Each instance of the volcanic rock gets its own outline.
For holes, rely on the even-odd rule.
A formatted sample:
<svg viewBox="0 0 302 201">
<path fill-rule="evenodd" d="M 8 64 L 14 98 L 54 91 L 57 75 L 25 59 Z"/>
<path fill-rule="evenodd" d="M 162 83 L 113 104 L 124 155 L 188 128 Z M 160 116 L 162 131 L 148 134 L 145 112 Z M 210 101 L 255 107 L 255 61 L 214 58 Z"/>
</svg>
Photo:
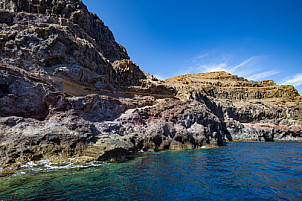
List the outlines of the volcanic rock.
<svg viewBox="0 0 302 201">
<path fill-rule="evenodd" d="M 5 172 L 12 172 L 28 162 L 42 160 L 57 161 L 64 162 L 71 158 L 80 162 L 97 161 L 118 161 L 131 158 L 141 151 L 158 151 L 168 149 L 186 149 L 224 145 L 227 140 L 280 140 L 301 140 L 301 98 L 293 86 L 278 86 L 272 80 L 255 82 L 223 72 L 185 75 L 162 81 L 140 70 L 139 66 L 130 60 L 125 48 L 116 42 L 111 31 L 96 15 L 89 12 L 81 0 L 0 0 L 0 168 Z"/>
<path fill-rule="evenodd" d="M 86 7 L 80 0 L 68 1 L 58 1 L 0 0 L 0 21 L 1 25 L 0 40 L 0 149 L 0 167 L 4 168 L 4 172 L 9 172 L 17 169 L 27 162 L 40 160 L 63 161 L 72 158 L 81 162 L 96 160 L 116 161 L 133 157 L 138 151 L 145 150 L 181 149 L 196 148 L 206 145 L 223 145 L 226 138 L 230 138 L 227 130 L 219 118 L 210 112 L 204 104 L 196 101 L 181 101 L 174 98 L 175 90 L 152 76 L 140 70 L 138 66 L 130 60 L 124 47 L 116 43 L 111 32 L 98 17 L 88 12 Z"/>
<path fill-rule="evenodd" d="M 28 71 L 43 74 L 47 74 L 51 80 L 56 81 L 55 86 L 60 90 L 71 95 L 85 95 L 91 93 L 111 91 L 118 91 L 118 93 L 135 94 L 149 94 L 159 95 L 165 97 L 173 97 L 174 91 L 165 87 L 161 81 L 159 81 L 154 77 L 140 70 L 138 66 L 130 60 L 125 48 L 116 42 L 112 33 L 97 16 L 89 12 L 83 2 L 79 0 L 66 1 L 58 0 L 48 1 L 16 0 L 0 0 L 0 62 L 18 67 Z"/>
<path fill-rule="evenodd" d="M 278 135 L 276 129 L 283 131 L 287 129 L 284 139 L 289 139 L 285 136 L 297 136 L 291 132 L 300 132 L 302 129 L 302 98 L 293 86 L 276 85 L 274 81 L 270 80 L 258 81 L 251 81 L 223 71 L 219 72 L 201 73 L 189 74 L 170 78 L 165 81 L 167 85 L 173 87 L 177 92 L 176 96 L 182 99 L 195 100 L 205 102 L 209 109 L 220 118 L 226 121 L 227 125 L 231 126 L 228 121 L 237 121 L 240 123 L 249 123 L 239 125 L 246 125 L 244 130 L 234 132 L 232 126 L 228 129 L 232 134 L 238 137 L 238 133 L 245 134 L 237 139 L 245 140 L 254 139 L 254 131 L 247 131 L 248 128 L 253 129 L 251 125 L 258 127 L 276 127 L 275 130 L 270 129 L 271 135 Z M 261 132 L 256 135 L 255 140 L 258 136 L 264 136 Z M 242 126 L 237 126 L 236 129 L 243 128 Z M 301 139 L 293 138 L 299 141 Z M 248 133 L 252 134 L 249 137 Z M 268 132 L 268 129 L 264 129 Z"/>
<path fill-rule="evenodd" d="M 302 142 L 302 129 L 296 127 L 288 126 L 281 126 L 273 124 L 261 123 L 241 123 L 237 121 L 233 120 L 229 120 L 225 121 L 227 129 L 231 134 L 232 132 L 232 139 L 236 141 L 289 141 Z"/>
</svg>

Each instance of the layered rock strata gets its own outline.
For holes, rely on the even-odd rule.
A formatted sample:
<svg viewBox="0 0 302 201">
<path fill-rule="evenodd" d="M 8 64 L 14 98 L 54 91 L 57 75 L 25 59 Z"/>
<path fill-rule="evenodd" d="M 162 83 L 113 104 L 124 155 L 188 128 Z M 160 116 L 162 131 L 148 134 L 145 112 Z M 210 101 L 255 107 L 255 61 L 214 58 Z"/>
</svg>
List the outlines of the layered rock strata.
<svg viewBox="0 0 302 201">
<path fill-rule="evenodd" d="M 124 47 L 117 43 L 108 27 L 95 15 L 89 12 L 81 0 L 42 0 L 38 1 L 30 0 L 0 0 L 0 160 L 0 169 L 4 173 L 13 172 L 29 161 L 46 160 L 63 162 L 71 158 L 79 162 L 85 162 L 93 160 L 106 161 L 115 161 L 131 158 L 139 151 L 155 151 L 167 149 L 177 149 L 198 148 L 205 145 L 210 146 L 224 145 L 224 141 L 231 138 L 223 122 L 208 109 L 206 105 L 200 102 L 191 100 L 182 101 L 175 98 L 176 90 L 139 69 L 138 65 L 131 61 Z"/>
<path fill-rule="evenodd" d="M 73 158 L 81 162 L 85 162 L 93 160 L 117 161 L 133 157 L 139 151 L 155 151 L 167 149 L 179 149 L 198 148 L 205 145 L 224 145 L 226 139 L 232 140 L 227 129 L 217 116 L 212 113 L 204 104 L 197 101 L 183 101 L 175 99 L 157 99 L 152 96 L 136 96 L 129 98 L 118 95 L 105 95 L 91 94 L 84 96 L 72 96 L 55 90 L 54 86 L 40 76 L 12 66 L 3 64 L 1 68 L 3 72 L 0 80 L 6 81 L 7 87 L 6 93 L 0 97 L 1 106 L 0 131 L 0 165 L 6 173 L 13 171 L 29 161 L 41 160 L 62 161 Z"/>
<path fill-rule="evenodd" d="M 170 78 L 166 80 L 167 85 L 171 86 L 177 90 L 177 97 L 184 99 L 191 99 L 203 102 L 220 118 L 226 121 L 233 120 L 243 123 L 245 130 L 233 132 L 235 130 L 229 127 L 229 131 L 235 136 L 245 133 L 240 139 L 244 140 L 257 139 L 246 134 L 249 133 L 254 133 L 253 126 L 256 128 L 262 128 L 274 127 L 270 124 L 276 125 L 275 130 L 270 130 L 272 136 L 276 130 L 276 135 L 279 136 L 277 130 L 288 131 L 280 137 L 274 138 L 279 140 L 286 139 L 295 139 L 299 141 L 300 139 L 291 137 L 293 132 L 300 132 L 302 125 L 302 98 L 293 86 L 276 85 L 273 80 L 255 81 L 251 81 L 222 71 L 222 72 L 201 73 L 189 74 Z M 263 136 L 262 131 L 256 136 Z M 243 128 L 243 125 L 236 128 Z M 246 131 L 251 128 L 251 131 Z M 232 125 L 228 123 L 226 125 Z"/>
<path fill-rule="evenodd" d="M 173 97 L 174 92 L 164 87 L 163 83 L 152 76 L 140 70 L 138 66 L 130 60 L 125 48 L 116 42 L 112 33 L 97 16 L 89 12 L 81 0 L 73 0 L 69 1 L 65 0 L 42 1 L 24 0 L 0 0 L 0 61 L 23 69 L 27 71 L 48 75 L 50 79 L 54 80 L 56 88 L 73 95 L 85 95 L 91 93 L 97 93 L 110 91 L 114 91 L 131 95 L 136 94 L 152 94 L 155 96 L 159 94 L 164 97 Z"/>
<path fill-rule="evenodd" d="M 171 78 L 163 82 L 144 72 L 130 59 L 124 47 L 117 43 L 108 27 L 95 15 L 89 12 L 81 0 L 0 0 L 0 170 L 5 173 L 13 172 L 29 161 L 46 160 L 63 162 L 71 158 L 79 163 L 96 160 L 101 161 L 118 161 L 134 157 L 138 151 L 157 151 L 167 149 L 187 149 L 211 146 L 224 145 L 226 140 L 278 140 L 297 141 L 301 139 L 301 98 L 293 86 L 278 86 L 272 80 L 254 82 L 223 72 L 192 74 Z"/>
</svg>

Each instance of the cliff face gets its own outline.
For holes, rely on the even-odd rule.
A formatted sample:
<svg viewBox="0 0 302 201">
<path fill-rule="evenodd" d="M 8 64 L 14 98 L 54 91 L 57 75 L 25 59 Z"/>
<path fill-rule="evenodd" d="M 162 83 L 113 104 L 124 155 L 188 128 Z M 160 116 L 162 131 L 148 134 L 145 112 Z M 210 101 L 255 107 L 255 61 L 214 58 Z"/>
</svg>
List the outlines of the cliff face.
<svg viewBox="0 0 302 201">
<path fill-rule="evenodd" d="M 79 163 L 94 160 L 105 160 L 110 161 L 121 160 L 133 157 L 138 151 L 151 150 L 198 148 L 205 145 L 210 146 L 224 145 L 226 138 L 231 138 L 223 122 L 207 108 L 205 104 L 193 100 L 182 101 L 174 99 L 175 90 L 156 78 L 140 70 L 138 66 L 130 60 L 124 47 L 116 42 L 111 32 L 97 16 L 89 12 L 81 0 L 0 0 L 0 171 L 7 173 L 20 169 L 22 165 L 30 161 L 45 160 L 63 162 L 70 158 L 76 159 Z"/>
<path fill-rule="evenodd" d="M 84 4 L 79 0 L 0 0 L 0 171 L 8 173 L 20 169 L 22 165 L 30 161 L 45 160 L 63 162 L 71 158 L 81 163 L 94 160 L 103 161 L 113 161 L 131 158 L 139 151 L 173 149 L 199 148 L 203 146 L 211 146 L 224 145 L 226 140 L 293 140 L 298 141 L 302 139 L 301 124 L 301 98 L 293 86 L 278 86 L 272 80 L 256 82 L 223 72 L 185 75 L 161 81 L 139 69 L 138 65 L 131 61 L 124 47 L 116 42 L 111 32 L 97 16 L 89 12 Z"/>
<path fill-rule="evenodd" d="M 255 81 L 250 81 L 241 77 L 224 72 L 211 72 L 209 73 L 201 73 L 191 74 L 170 78 L 165 81 L 169 87 L 170 85 L 177 90 L 177 97 L 184 99 L 195 100 L 203 102 L 220 118 L 225 121 L 227 129 L 231 133 L 234 140 L 260 141 L 263 140 L 274 141 L 278 140 L 293 141 L 301 141 L 302 133 L 302 98 L 293 86 L 288 86 L 276 85 L 273 80 Z"/>
<path fill-rule="evenodd" d="M 97 16 L 89 12 L 84 4 L 79 0 L 64 1 L 60 0 L 45 1 L 19 0 L 0 0 L 0 21 L 1 25 L 0 34 L 0 62 L 12 65 L 28 71 L 47 75 L 51 79 L 55 81 L 56 88 L 72 95 L 84 95 L 96 91 L 101 92 L 112 91 L 116 91 L 135 94 L 142 93 L 157 93 L 158 87 L 162 94 L 168 97 L 173 96 L 173 91 L 166 89 L 157 79 L 150 75 L 141 71 L 137 65 L 131 61 L 124 47 L 116 42 L 112 33 Z"/>
<path fill-rule="evenodd" d="M 165 81 L 170 86 L 174 87 L 178 92 L 177 97 L 184 99 L 188 99 L 201 100 L 207 102 L 209 107 L 220 117 L 226 119 L 230 119 L 230 118 L 246 123 L 255 123 L 259 122 L 264 123 L 270 123 L 283 125 L 302 126 L 302 99 L 295 88 L 291 86 L 276 85 L 273 80 L 257 81 L 250 81 L 238 76 L 223 72 L 213 72 L 209 73 L 201 73 L 191 74 L 170 78 Z"/>
<path fill-rule="evenodd" d="M 13 82 L 9 87 L 9 92 L 0 97 L 2 111 L 0 121 L 0 164 L 3 174 L 14 172 L 27 162 L 41 160 L 49 160 L 53 162 L 64 162 L 71 158 L 81 163 L 94 160 L 103 161 L 114 161 L 132 158 L 139 151 L 155 151 L 169 149 L 178 149 L 199 148 L 203 146 L 224 145 L 224 140 L 232 139 L 222 121 L 207 108 L 205 104 L 195 101 L 184 101 L 173 99 L 157 99 L 152 96 L 140 96 L 128 97 L 117 95 L 109 95 L 91 94 L 84 96 L 69 96 L 59 91 L 52 92 L 52 85 L 42 78 L 34 74 L 9 65 L 4 65 L 0 67 L 5 70 L 6 77 L 0 79 Z"/>
</svg>

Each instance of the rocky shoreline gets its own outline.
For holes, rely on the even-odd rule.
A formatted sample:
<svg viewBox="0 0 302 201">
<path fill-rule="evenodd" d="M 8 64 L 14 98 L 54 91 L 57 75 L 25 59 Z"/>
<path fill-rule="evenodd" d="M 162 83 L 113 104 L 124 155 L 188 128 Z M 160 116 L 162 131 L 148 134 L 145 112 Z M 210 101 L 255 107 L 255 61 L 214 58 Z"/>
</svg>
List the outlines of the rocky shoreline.
<svg viewBox="0 0 302 201">
<path fill-rule="evenodd" d="M 275 141 L 298 142 L 302 142 L 302 130 L 299 128 L 297 128 L 289 126 L 281 126 L 273 124 L 259 123 L 241 123 L 237 121 L 231 120 L 227 120 L 229 121 L 225 121 L 227 129 L 232 135 L 233 142 L 234 141 Z"/>
<path fill-rule="evenodd" d="M 0 0 L 0 153 L 0 168 L 3 174 L 8 174 L 20 169 L 23 165 L 33 161 L 41 161 L 63 162 L 71 159 L 83 163 L 94 161 L 121 161 L 133 158 L 141 151 L 156 151 L 200 148 L 206 146 L 222 146 L 229 141 L 302 141 L 302 98 L 294 87 L 276 85 L 272 80 L 252 81 L 224 72 L 200 73 L 175 77 L 162 81 L 140 70 L 139 66 L 130 60 L 125 48 L 116 42 L 112 33 L 97 16 L 89 12 L 81 0 L 64 1 L 56 0 L 39 2 L 27 0 Z"/>
<path fill-rule="evenodd" d="M 154 97 L 137 97 L 132 99 L 124 98 L 114 98 L 109 96 L 99 95 L 87 95 L 89 96 L 67 99 L 66 105 L 72 105 L 70 109 L 53 114 L 50 118 L 43 121 L 30 118 L 26 118 L 13 116 L 0 118 L 0 128 L 3 133 L 1 139 L 0 165 L 5 168 L 5 172 L 9 172 L 19 168 L 23 164 L 33 161 L 42 160 L 49 160 L 53 162 L 75 158 L 78 162 L 103 161 L 119 161 L 134 157 L 138 151 L 157 151 L 169 149 L 186 149 L 199 148 L 206 145 L 224 145 L 226 138 L 231 138 L 224 125 L 204 104 L 196 101 L 185 101 L 169 99 L 164 99 L 155 100 Z"/>
</svg>

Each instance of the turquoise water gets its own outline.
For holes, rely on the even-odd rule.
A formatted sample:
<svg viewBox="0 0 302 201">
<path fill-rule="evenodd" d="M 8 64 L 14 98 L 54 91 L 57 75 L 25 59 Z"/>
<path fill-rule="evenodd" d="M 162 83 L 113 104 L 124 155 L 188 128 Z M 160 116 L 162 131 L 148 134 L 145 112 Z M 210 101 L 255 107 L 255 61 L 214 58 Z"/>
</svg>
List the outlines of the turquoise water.
<svg viewBox="0 0 302 201">
<path fill-rule="evenodd" d="M 83 169 L 70 169 L 37 173 L 33 171 L 26 174 L 0 178 L 0 200 L 119 200 L 245 200 L 302 200 L 302 143 L 264 142 L 266 143 L 230 142 L 227 147 L 181 151 L 169 151 L 153 153 L 146 153 L 134 160 L 122 163 L 112 164 L 105 164 L 100 166 Z"/>
</svg>

